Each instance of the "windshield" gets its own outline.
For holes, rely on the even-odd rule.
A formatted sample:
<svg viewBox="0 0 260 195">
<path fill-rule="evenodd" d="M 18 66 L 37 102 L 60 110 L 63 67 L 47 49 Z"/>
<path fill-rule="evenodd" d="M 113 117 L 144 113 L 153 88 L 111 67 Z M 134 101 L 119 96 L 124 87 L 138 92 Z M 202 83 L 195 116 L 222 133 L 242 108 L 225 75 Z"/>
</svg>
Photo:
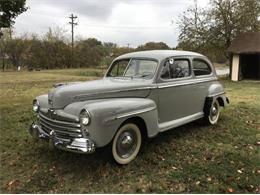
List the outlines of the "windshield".
<svg viewBox="0 0 260 195">
<path fill-rule="evenodd" d="M 142 78 L 153 78 L 153 76 L 155 73 L 157 66 L 157 62 L 153 60 L 141 59 L 126 59 L 122 60 L 119 60 L 114 62 L 108 72 L 107 77 L 123 77 Z"/>
</svg>

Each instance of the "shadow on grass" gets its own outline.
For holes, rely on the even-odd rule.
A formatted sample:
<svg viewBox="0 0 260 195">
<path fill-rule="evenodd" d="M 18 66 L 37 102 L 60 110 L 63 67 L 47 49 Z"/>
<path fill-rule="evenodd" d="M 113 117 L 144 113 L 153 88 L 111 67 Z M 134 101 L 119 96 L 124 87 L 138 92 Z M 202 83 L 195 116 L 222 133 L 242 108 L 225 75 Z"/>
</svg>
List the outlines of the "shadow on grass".
<svg viewBox="0 0 260 195">
<path fill-rule="evenodd" d="M 176 150 L 182 149 L 182 147 L 177 144 L 181 144 L 183 139 L 186 140 L 185 137 L 190 140 L 193 136 L 197 136 L 201 130 L 207 131 L 210 128 L 203 128 L 204 126 L 201 121 L 196 121 L 180 127 L 159 134 L 155 137 L 146 141 L 143 150 L 133 162 L 126 166 L 121 166 L 115 163 L 112 157 L 111 150 L 111 145 L 97 149 L 95 153 L 86 155 L 68 152 L 56 149 L 49 149 L 47 142 L 38 142 L 34 143 L 30 138 L 25 144 L 26 149 L 22 152 L 20 161 L 24 161 L 20 167 L 28 166 L 26 173 L 30 179 L 28 182 L 23 182 L 17 189 L 9 191 L 10 192 L 24 193 L 41 192 L 50 192 L 54 189 L 57 189 L 59 193 L 78 192 L 90 192 L 99 189 L 99 183 L 104 182 L 111 182 L 107 185 L 113 185 L 113 182 L 121 182 L 119 178 L 131 177 L 129 181 L 139 177 L 140 175 L 149 173 L 150 171 L 159 170 L 159 167 L 166 161 L 162 161 L 161 156 L 168 158 L 167 166 L 172 164 L 172 159 L 167 156 L 175 155 L 174 154 Z M 64 182 L 68 186 L 60 187 L 60 185 Z M 76 189 L 74 185 L 83 185 Z M 76 183 L 81 180 L 80 184 Z"/>
<path fill-rule="evenodd" d="M 86 154 L 80 154 L 68 152 L 56 149 L 49 150 L 46 146 L 38 147 L 36 151 L 35 150 L 36 155 L 40 158 L 40 161 L 44 161 L 49 160 L 50 162 L 57 163 L 59 167 L 64 167 L 67 171 L 66 167 L 70 168 L 75 174 L 82 172 L 82 168 L 87 169 L 91 169 L 92 172 L 98 171 L 99 168 L 107 164 L 113 167 L 117 167 L 120 166 L 116 164 L 112 157 L 111 150 L 111 144 L 104 147 L 99 148 L 92 154 L 84 155 Z M 149 155 L 155 155 L 156 148 L 159 148 L 172 141 L 173 140 L 183 139 L 187 135 L 193 134 L 202 129 L 205 125 L 200 121 L 196 121 L 185 125 L 162 133 L 159 133 L 156 137 L 149 139 L 145 142 L 144 148 L 140 155 L 145 153 L 149 153 Z M 45 142 L 44 145 L 48 145 Z"/>
</svg>

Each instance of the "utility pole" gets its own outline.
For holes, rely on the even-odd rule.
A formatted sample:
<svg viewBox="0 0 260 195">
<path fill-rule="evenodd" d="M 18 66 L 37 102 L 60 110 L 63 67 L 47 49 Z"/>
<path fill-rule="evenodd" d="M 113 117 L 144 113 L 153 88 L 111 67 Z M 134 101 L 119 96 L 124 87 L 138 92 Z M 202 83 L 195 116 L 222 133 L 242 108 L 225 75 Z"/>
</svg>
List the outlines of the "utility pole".
<svg viewBox="0 0 260 195">
<path fill-rule="evenodd" d="M 74 29 L 75 25 L 77 25 L 79 24 L 73 21 L 78 17 L 76 15 L 75 17 L 72 13 L 71 16 L 68 17 L 71 19 L 71 22 L 68 23 L 71 24 L 71 31 L 72 35 L 71 40 L 71 68 L 73 67 L 74 57 Z"/>
<path fill-rule="evenodd" d="M 10 26 L 9 31 L 9 35 L 11 40 L 12 38 L 12 34 L 13 30 L 12 32 L 12 26 Z"/>
<path fill-rule="evenodd" d="M 197 28 L 198 14 L 198 5 L 197 0 L 194 0 L 195 10 L 195 25 L 196 31 L 198 27 Z"/>
<path fill-rule="evenodd" d="M 3 49 L 1 49 L 2 59 L 2 68 L 4 73 L 5 67 L 5 59 L 4 59 L 5 57 L 5 53 Z"/>
<path fill-rule="evenodd" d="M 130 51 L 130 43 L 127 43 L 128 51 Z"/>
</svg>

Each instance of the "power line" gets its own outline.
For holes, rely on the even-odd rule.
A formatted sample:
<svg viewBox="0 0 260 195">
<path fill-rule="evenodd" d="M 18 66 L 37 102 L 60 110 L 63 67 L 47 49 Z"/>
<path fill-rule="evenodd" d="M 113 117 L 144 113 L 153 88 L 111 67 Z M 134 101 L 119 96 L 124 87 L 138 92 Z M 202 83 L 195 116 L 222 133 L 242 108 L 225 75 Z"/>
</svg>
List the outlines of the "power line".
<svg viewBox="0 0 260 195">
<path fill-rule="evenodd" d="M 71 36 L 72 34 L 71 39 L 71 67 L 73 67 L 74 57 L 74 50 L 73 52 L 74 48 L 74 29 L 75 25 L 77 25 L 79 24 L 73 21 L 78 17 L 76 15 L 75 17 L 72 13 L 71 16 L 68 17 L 71 19 L 71 22 L 68 23 L 71 24 Z"/>
</svg>

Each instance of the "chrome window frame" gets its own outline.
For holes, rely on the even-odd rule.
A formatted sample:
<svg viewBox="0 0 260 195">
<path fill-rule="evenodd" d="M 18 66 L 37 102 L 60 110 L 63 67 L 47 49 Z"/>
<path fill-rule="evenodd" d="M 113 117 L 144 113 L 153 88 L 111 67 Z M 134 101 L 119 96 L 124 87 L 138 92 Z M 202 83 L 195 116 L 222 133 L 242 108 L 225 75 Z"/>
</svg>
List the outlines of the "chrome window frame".
<svg viewBox="0 0 260 195">
<path fill-rule="evenodd" d="M 107 76 L 114 63 L 117 61 L 125 60 L 129 60 L 129 62 L 126 68 L 127 69 L 129 65 L 132 60 L 144 60 L 153 61 L 157 63 L 153 76 L 154 77 L 148 78 L 141 78 L 143 79 L 150 80 L 154 80 L 154 79 L 157 75 L 158 70 L 160 66 L 159 64 L 160 64 L 158 60 L 158 59 L 153 58 L 141 57 L 133 57 L 129 58 L 123 58 L 112 61 L 112 62 L 106 72 L 103 78 L 114 78 L 110 76 Z M 125 78 L 129 78 L 130 77 L 126 77 L 122 76 Z"/>
<path fill-rule="evenodd" d="M 113 79 L 113 76 L 106 76 L 110 73 L 111 75 L 111 72 L 115 65 L 114 64 L 114 63 L 125 60 L 128 60 L 128 65 L 127 63 L 126 68 L 128 67 L 132 59 L 133 58 L 123 58 L 125 59 L 114 60 L 110 65 L 104 77 L 112 77 Z M 125 74 L 125 70 L 127 69 L 125 69 L 123 73 L 123 76 Z M 117 77 L 121 77 L 119 76 L 114 76 Z"/>
<path fill-rule="evenodd" d="M 192 79 L 193 77 L 193 70 L 192 68 L 190 56 L 174 56 L 172 57 L 168 57 L 161 61 L 161 65 L 159 70 L 158 70 L 156 83 L 160 84 L 165 83 L 179 81 Z M 188 61 L 189 62 L 190 74 L 188 77 L 174 78 L 169 79 L 165 79 L 161 78 L 161 73 L 162 73 L 165 62 L 171 58 L 175 60 L 183 59 Z"/>
<path fill-rule="evenodd" d="M 191 60 L 192 70 L 192 72 L 194 76 L 194 78 L 200 78 L 209 77 L 214 75 L 214 69 L 212 64 L 203 58 L 195 57 L 194 56 Z M 209 67 L 211 72 L 210 73 L 210 74 L 196 76 L 194 72 L 194 66 L 193 64 L 194 60 L 202 61 L 203 62 Z"/>
</svg>

